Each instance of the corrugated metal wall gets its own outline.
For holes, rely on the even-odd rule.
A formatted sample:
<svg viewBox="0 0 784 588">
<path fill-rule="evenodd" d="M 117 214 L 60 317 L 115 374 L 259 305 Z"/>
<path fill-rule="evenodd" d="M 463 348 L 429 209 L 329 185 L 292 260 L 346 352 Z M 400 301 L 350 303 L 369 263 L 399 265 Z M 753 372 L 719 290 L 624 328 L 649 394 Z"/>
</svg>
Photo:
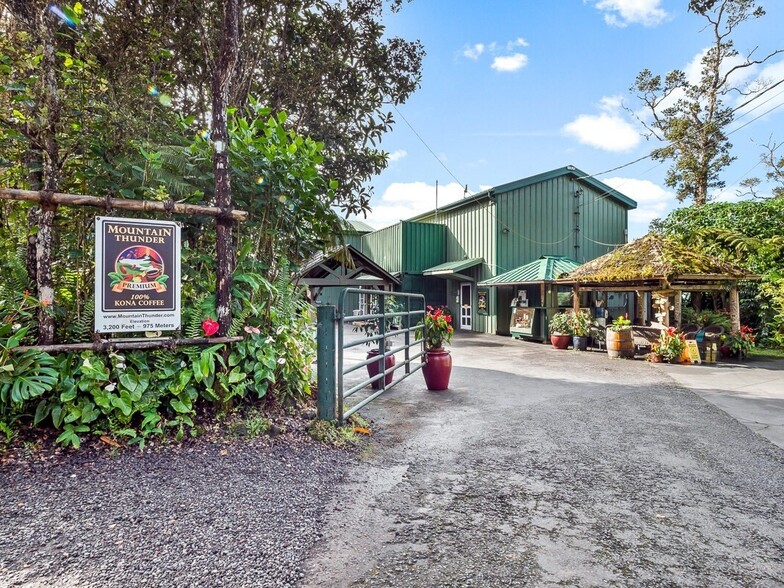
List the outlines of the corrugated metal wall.
<svg viewBox="0 0 784 588">
<path fill-rule="evenodd" d="M 485 316 L 476 314 L 476 282 L 497 274 L 492 269 L 496 263 L 496 219 L 495 206 L 486 198 L 458 209 L 443 212 L 421 219 L 422 222 L 441 224 L 447 228 L 446 237 L 446 251 L 445 262 L 482 257 L 486 263 L 460 272 L 473 278 L 473 303 L 474 313 L 472 318 L 473 330 L 492 334 L 496 333 L 496 296 L 494 289 L 490 289 L 488 302 L 489 314 Z M 459 309 L 456 300 L 458 294 L 460 282 L 455 280 L 447 280 L 447 303 L 455 316 L 459 316 Z"/>
<path fill-rule="evenodd" d="M 402 225 L 403 235 L 403 253 L 402 271 L 407 274 L 419 274 L 426 269 L 438 265 L 447 261 L 446 257 L 445 238 L 448 228 L 439 224 L 403 221 Z"/>
<path fill-rule="evenodd" d="M 546 255 L 562 255 L 570 257 L 581 263 L 595 258 L 613 249 L 612 244 L 623 244 L 625 240 L 626 218 L 627 212 L 625 208 L 602 193 L 567 176 L 557 178 L 496 195 L 496 211 L 499 221 L 498 272 L 508 271 Z M 579 232 L 575 231 L 575 224 L 579 222 Z M 576 199 L 574 194 L 579 191 L 580 196 Z"/>
<path fill-rule="evenodd" d="M 391 274 L 403 271 L 403 223 L 399 222 L 389 227 L 362 236 L 362 252 L 367 255 Z"/>
</svg>

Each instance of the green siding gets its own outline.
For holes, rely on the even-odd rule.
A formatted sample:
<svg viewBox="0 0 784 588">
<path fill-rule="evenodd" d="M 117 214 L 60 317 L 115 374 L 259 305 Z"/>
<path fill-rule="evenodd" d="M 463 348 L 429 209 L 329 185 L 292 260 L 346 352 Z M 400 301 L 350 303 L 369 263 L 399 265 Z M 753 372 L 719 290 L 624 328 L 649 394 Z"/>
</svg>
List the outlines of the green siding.
<svg viewBox="0 0 784 588">
<path fill-rule="evenodd" d="M 403 271 L 403 223 L 396 223 L 396 224 L 369 234 L 362 236 L 362 246 L 361 251 L 367 255 L 375 262 L 380 265 L 390 273 L 395 274 Z"/>
<path fill-rule="evenodd" d="M 496 195 L 496 209 L 499 220 L 498 273 L 508 271 L 545 255 L 563 255 L 581 263 L 595 258 L 613 249 L 613 245 L 625 243 L 626 231 L 626 209 L 589 185 L 581 183 L 571 176 L 563 176 Z M 575 234 L 575 221 L 579 222 L 579 232 Z M 577 190 L 582 191 L 578 199 L 573 196 Z"/>
<path fill-rule="evenodd" d="M 497 328 L 495 313 L 495 293 L 492 288 L 489 293 L 489 314 L 485 316 L 476 314 L 476 283 L 495 274 L 494 268 L 496 261 L 496 219 L 495 206 L 487 200 L 469 202 L 465 206 L 421 218 L 422 222 L 441 224 L 446 227 L 446 262 L 480 257 L 484 259 L 484 263 L 460 273 L 470 276 L 474 280 L 473 289 L 473 303 L 474 313 L 472 319 L 473 330 L 493 334 Z M 455 280 L 447 280 L 447 304 L 455 315 L 460 316 L 457 300 L 460 282 Z"/>
<path fill-rule="evenodd" d="M 402 226 L 403 235 L 402 266 L 402 272 L 409 274 L 418 274 L 427 268 L 435 266 L 445 262 L 445 243 L 446 227 L 442 225 L 403 221 Z"/>
</svg>

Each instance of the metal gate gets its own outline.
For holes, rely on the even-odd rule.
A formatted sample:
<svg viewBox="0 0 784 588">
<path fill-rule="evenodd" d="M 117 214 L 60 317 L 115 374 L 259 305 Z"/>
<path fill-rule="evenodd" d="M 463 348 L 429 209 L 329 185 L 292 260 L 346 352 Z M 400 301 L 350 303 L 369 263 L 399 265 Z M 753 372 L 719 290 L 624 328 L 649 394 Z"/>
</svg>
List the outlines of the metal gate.
<svg viewBox="0 0 784 588">
<path fill-rule="evenodd" d="M 340 293 L 338 307 L 327 305 L 317 307 L 318 418 L 325 420 L 338 419 L 341 424 L 349 416 L 422 367 L 421 359 L 424 354 L 423 336 L 417 337 L 417 333 L 425 328 L 420 323 L 425 313 L 424 295 L 417 294 L 349 288 Z M 376 355 L 347 366 L 344 360 L 345 350 L 366 344 L 375 344 Z M 378 368 L 377 373 L 345 390 L 345 376 L 369 366 Z M 362 294 L 369 298 L 368 310 L 352 309 L 348 312 L 345 306 L 348 294 Z M 377 391 L 345 410 L 344 401 L 369 385 Z M 397 353 L 403 353 L 403 361 L 390 366 L 386 366 Z M 350 327 L 353 334 L 346 342 L 345 332 Z M 400 336 L 404 339 L 402 345 L 396 345 Z"/>
</svg>

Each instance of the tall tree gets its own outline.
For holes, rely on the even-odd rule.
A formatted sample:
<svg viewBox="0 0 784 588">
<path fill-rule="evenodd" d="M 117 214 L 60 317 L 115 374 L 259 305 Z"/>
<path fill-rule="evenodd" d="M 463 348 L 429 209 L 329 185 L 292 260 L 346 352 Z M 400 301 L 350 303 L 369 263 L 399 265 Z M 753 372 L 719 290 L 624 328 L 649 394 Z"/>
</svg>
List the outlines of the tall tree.
<svg viewBox="0 0 784 588">
<path fill-rule="evenodd" d="M 653 159 L 661 161 L 673 160 L 666 177 L 667 186 L 675 189 L 679 200 L 692 199 L 695 206 L 701 206 L 709 202 L 709 188 L 722 188 L 725 184 L 720 178 L 720 172 L 733 161 L 730 151 L 732 146 L 725 130 L 732 121 L 735 110 L 725 102 L 730 95 L 752 95 L 763 89 L 760 84 L 740 85 L 736 82 L 744 70 L 764 63 L 784 50 L 776 49 L 759 58 L 755 57 L 757 47 L 743 57 L 735 47 L 732 36 L 738 27 L 747 21 L 758 19 L 766 13 L 756 0 L 690 0 L 689 10 L 701 16 L 712 35 L 712 42 L 701 58 L 701 71 L 697 80 L 690 80 L 684 70 L 673 70 L 663 78 L 646 69 L 639 74 L 630 90 L 643 104 L 649 118 L 639 118 L 649 135 L 666 144 L 652 152 Z"/>
<path fill-rule="evenodd" d="M 217 281 L 216 285 L 217 301 L 216 315 L 220 326 L 219 335 L 226 336 L 231 325 L 231 291 L 234 254 L 232 234 L 232 222 L 225 215 L 231 211 L 232 203 L 228 149 L 228 131 L 227 112 L 231 82 L 238 56 L 240 0 L 226 0 L 224 7 L 221 41 L 212 76 L 212 134 L 214 150 L 213 159 L 213 171 L 215 183 L 215 200 L 222 213 L 217 222 L 216 248 L 217 266 Z"/>
<path fill-rule="evenodd" d="M 419 85 L 423 52 L 421 43 L 387 35 L 382 22 L 385 11 L 399 11 L 404 0 L 244 0 L 239 23 L 239 52 L 228 104 L 243 109 L 251 95 L 275 111 L 285 110 L 289 115 L 286 124 L 296 132 L 324 143 L 324 173 L 340 182 L 333 204 L 346 212 L 360 213 L 368 208 L 370 197 L 367 181 L 386 167 L 388 157 L 380 147 L 381 138 L 394 124 L 389 105 L 404 103 Z M 210 120 L 212 56 L 217 55 L 223 2 L 215 0 L 137 0 L 122 2 L 94 1 L 103 22 L 102 59 L 112 71 L 128 69 L 133 62 L 136 70 L 155 71 L 154 65 L 173 72 L 174 76 L 161 87 L 172 96 L 173 106 L 186 115 L 192 115 L 204 125 Z M 150 49 L 152 43 L 171 52 L 166 58 Z M 155 64 L 150 63 L 150 55 L 160 56 Z"/>
</svg>

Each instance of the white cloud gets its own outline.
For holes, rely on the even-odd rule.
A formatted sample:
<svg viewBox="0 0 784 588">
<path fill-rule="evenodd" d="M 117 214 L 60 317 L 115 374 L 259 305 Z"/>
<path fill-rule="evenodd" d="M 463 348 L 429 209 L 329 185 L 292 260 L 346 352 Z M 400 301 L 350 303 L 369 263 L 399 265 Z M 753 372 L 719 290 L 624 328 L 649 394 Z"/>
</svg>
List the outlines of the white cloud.
<svg viewBox="0 0 784 588">
<path fill-rule="evenodd" d="M 520 53 L 516 53 L 508 56 L 499 56 L 495 57 L 491 66 L 495 70 L 501 72 L 514 72 L 526 66 L 528 61 L 527 55 Z"/>
<path fill-rule="evenodd" d="M 604 112 L 598 115 L 580 115 L 573 121 L 563 127 L 564 132 L 574 137 L 581 143 L 604 150 L 614 152 L 620 152 L 629 150 L 637 146 L 641 142 L 641 137 L 636 127 L 618 113 Z"/>
<path fill-rule="evenodd" d="M 425 212 L 434 210 L 436 206 L 436 186 L 423 182 L 411 182 L 407 183 L 394 183 L 389 185 L 376 203 L 372 205 L 372 210 L 365 221 L 376 229 L 382 228 Z M 438 186 L 438 206 L 441 207 L 464 198 L 464 187 L 453 181 L 452 183 Z"/>
<path fill-rule="evenodd" d="M 636 201 L 638 205 L 637 209 L 629 211 L 629 232 L 631 240 L 647 233 L 649 223 L 656 218 L 664 218 L 678 204 L 675 194 L 648 180 L 642 180 L 631 178 L 613 177 L 601 180 L 601 181 L 632 199 Z"/>
<path fill-rule="evenodd" d="M 669 17 L 668 13 L 660 7 L 661 0 L 599 0 L 595 5 L 597 9 L 604 13 L 604 20 L 608 25 L 623 28 L 630 24 L 640 24 L 647 27 L 653 27 L 661 23 Z"/>
<path fill-rule="evenodd" d="M 507 51 L 511 51 L 518 47 L 528 47 L 529 43 L 522 37 L 518 37 L 518 38 L 514 40 L 507 43 Z"/>
<path fill-rule="evenodd" d="M 475 61 L 481 56 L 485 49 L 485 45 L 481 43 L 477 43 L 472 46 L 465 48 L 463 52 L 464 56 Z"/>
<path fill-rule="evenodd" d="M 389 162 L 393 162 L 398 161 L 402 159 L 408 155 L 405 150 L 396 150 L 388 154 L 390 155 L 388 157 Z"/>
</svg>

